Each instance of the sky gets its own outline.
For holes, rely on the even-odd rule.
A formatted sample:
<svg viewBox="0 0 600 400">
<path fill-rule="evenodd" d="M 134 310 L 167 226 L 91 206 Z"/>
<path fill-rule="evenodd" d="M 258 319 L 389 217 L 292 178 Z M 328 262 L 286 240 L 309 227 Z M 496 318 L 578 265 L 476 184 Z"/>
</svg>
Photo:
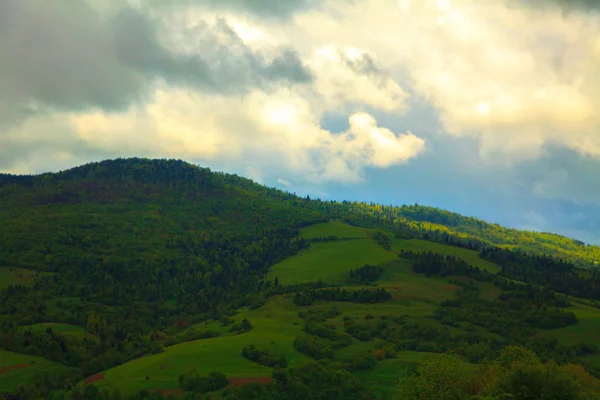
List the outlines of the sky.
<svg viewBox="0 0 600 400">
<path fill-rule="evenodd" d="M 396 205 L 416 203 L 438 207 L 520 229 L 556 232 L 592 243 L 600 243 L 600 4 L 594 0 L 82 0 L 0 0 L 0 172 L 20 174 L 56 171 L 107 158 L 139 156 L 183 159 L 212 169 L 243 175 L 267 185 L 325 200 L 361 200 Z"/>
</svg>

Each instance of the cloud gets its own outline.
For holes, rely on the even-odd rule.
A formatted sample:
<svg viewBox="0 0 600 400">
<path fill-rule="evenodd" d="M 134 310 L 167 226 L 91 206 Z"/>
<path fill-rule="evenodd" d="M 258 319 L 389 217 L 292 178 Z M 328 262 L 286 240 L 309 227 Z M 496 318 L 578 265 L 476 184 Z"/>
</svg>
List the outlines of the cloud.
<svg viewBox="0 0 600 400">
<path fill-rule="evenodd" d="M 25 2 L 14 0 L 5 0 L 0 3 L 0 99 L 0 117 L 16 112 L 24 116 L 24 110 L 49 107 L 77 110 L 95 106 L 110 110 L 123 109 L 141 96 L 143 82 L 134 71 L 121 63 L 116 56 L 114 45 L 97 12 L 85 2 L 70 3 L 34 0 Z"/>
<path fill-rule="evenodd" d="M 328 107 L 336 110 L 358 104 L 362 104 L 390 112 L 403 112 L 407 110 L 408 93 L 396 82 L 380 69 L 375 58 L 370 54 L 353 47 L 336 47 L 328 45 L 316 49 L 309 62 L 310 67 L 316 72 L 315 90 L 319 92 L 324 98 Z"/>
<path fill-rule="evenodd" d="M 296 187 L 327 182 L 362 183 L 372 170 L 394 170 L 409 162 L 427 168 L 418 158 L 454 160 L 435 173 L 447 177 L 439 184 L 448 189 L 457 184 L 451 177 L 459 167 L 475 177 L 483 192 L 488 187 L 528 187 L 535 198 L 593 198 L 596 192 L 575 186 L 575 175 L 593 179 L 600 154 L 600 74 L 600 27 L 591 8 L 575 7 L 567 14 L 549 0 L 544 10 L 527 6 L 524 1 L 426 0 L 226 1 L 181 0 L 169 2 L 138 0 L 127 5 L 113 0 L 70 3 L 34 0 L 27 2 L 7 0 L 0 3 L 0 169 L 27 171 L 71 162 L 111 155 L 174 156 L 273 181 L 282 175 Z M 548 160 L 558 157 L 553 148 L 567 149 L 577 161 L 566 168 Z M 345 123 L 337 130 L 323 123 L 326 115 L 335 115 Z M 410 114 L 422 102 L 435 111 L 435 115 Z M 420 176 L 413 179 L 415 187 L 424 183 Z M 460 144 L 460 149 L 445 146 L 449 142 Z"/>
<path fill-rule="evenodd" d="M 308 102 L 299 91 L 282 88 L 272 94 L 257 90 L 245 97 L 234 99 L 224 95 L 205 98 L 200 94 L 176 90 L 167 90 L 157 93 L 154 102 L 143 108 L 118 116 L 110 116 L 100 112 L 93 114 L 73 115 L 71 119 L 74 129 L 89 146 L 113 152 L 134 147 L 148 155 L 158 155 L 234 164 L 261 181 L 265 179 L 264 171 L 286 171 L 300 179 L 316 182 L 328 181 L 359 182 L 362 178 L 365 168 L 384 168 L 405 163 L 425 150 L 425 142 L 410 132 L 399 135 L 378 125 L 373 117 L 365 113 L 355 113 L 349 118 L 350 128 L 345 132 L 335 134 L 320 127 L 321 115 L 316 104 Z M 140 132 L 144 132 L 146 146 L 136 145 Z M 243 159 L 243 164 L 235 163 Z"/>
<path fill-rule="evenodd" d="M 56 110 L 83 112 L 96 109 L 112 112 L 127 110 L 132 105 L 145 103 L 152 94 L 156 82 L 210 92 L 242 93 L 257 86 L 267 89 L 272 82 L 306 83 L 312 81 L 311 73 L 304 66 L 295 51 L 289 48 L 281 48 L 269 55 L 260 54 L 248 48 L 231 27 L 222 19 L 211 23 L 201 21 L 180 33 L 194 44 L 186 51 L 172 51 L 166 32 L 170 29 L 167 23 L 140 9 L 129 7 L 94 7 L 83 1 L 73 4 L 55 0 L 47 1 L 35 0 L 24 2 L 16 0 L 3 0 L 0 6 L 0 127 L 22 121 L 32 114 L 45 113 Z"/>
<path fill-rule="evenodd" d="M 523 5 L 538 9 L 551 8 L 555 8 L 557 7 L 564 11 L 595 11 L 600 10 L 600 5 L 597 0 L 516 0 L 512 3 L 518 6 Z"/>
<path fill-rule="evenodd" d="M 510 163 L 541 157 L 545 145 L 558 144 L 585 154 L 600 156 L 600 114 L 596 111 L 600 106 L 600 76 L 596 73 L 600 60 L 600 32 L 595 15 L 575 11 L 565 17 L 557 6 L 542 13 L 534 9 L 511 7 L 504 1 L 488 2 L 466 0 L 440 1 L 427 0 L 415 1 L 369 0 L 355 3 L 335 2 L 335 10 L 328 15 L 320 11 L 302 14 L 297 17 L 301 26 L 308 27 L 305 40 L 321 43 L 335 40 L 338 45 L 364 48 L 378 56 L 383 67 L 392 72 L 397 82 L 404 73 L 404 79 L 411 83 L 411 92 L 430 101 L 437 109 L 445 131 L 450 134 L 477 138 L 480 142 L 480 154 L 493 162 Z"/>
<path fill-rule="evenodd" d="M 278 183 L 287 187 L 291 186 L 291 183 L 281 178 L 277 178 L 277 181 Z"/>
<path fill-rule="evenodd" d="M 167 2 L 160 0 L 142 0 L 146 4 L 161 7 L 166 7 L 189 5 L 203 6 L 212 9 L 223 11 L 231 11 L 235 12 L 246 11 L 265 17 L 287 18 L 296 12 L 313 8 L 321 5 L 322 0 L 174 0 Z"/>
</svg>

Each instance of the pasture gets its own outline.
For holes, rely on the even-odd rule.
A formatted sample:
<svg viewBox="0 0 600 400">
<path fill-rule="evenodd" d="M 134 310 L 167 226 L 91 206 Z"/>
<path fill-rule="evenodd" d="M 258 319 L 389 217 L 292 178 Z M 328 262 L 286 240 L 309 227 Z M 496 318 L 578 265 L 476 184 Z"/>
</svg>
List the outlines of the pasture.
<svg viewBox="0 0 600 400">
<path fill-rule="evenodd" d="M 372 231 L 371 229 L 353 226 L 340 221 L 330 221 L 330 222 L 315 224 L 301 229 L 300 237 L 308 240 L 319 237 L 326 237 L 333 236 L 346 239 L 353 238 L 364 238 L 368 237 L 368 232 Z"/>
<path fill-rule="evenodd" d="M 0 393 L 5 392 L 12 392 L 16 391 L 20 383 L 33 379 L 36 373 L 45 372 L 53 372 L 68 368 L 60 364 L 43 358 L 12 352 L 6 350 L 0 349 Z"/>
<path fill-rule="evenodd" d="M 26 269 L 9 267 L 0 267 L 0 288 L 5 288 L 11 285 L 17 285 L 30 286 L 34 283 L 36 275 L 36 271 Z"/>
<path fill-rule="evenodd" d="M 377 265 L 397 258 L 397 254 L 387 251 L 370 239 L 356 239 L 354 240 L 311 243 L 308 249 L 273 266 L 269 274 L 270 279 L 278 278 L 280 283 L 284 285 L 318 281 L 320 278 L 323 282 L 333 284 L 346 282 L 348 270 L 368 264 Z"/>
<path fill-rule="evenodd" d="M 259 365 L 241 356 L 242 347 L 252 343 L 260 348 L 268 348 L 285 355 L 289 365 L 310 359 L 293 349 L 293 338 L 300 334 L 303 323 L 297 314 L 297 308 L 292 304 L 290 299 L 278 296 L 273 298 L 261 309 L 242 312 L 233 318 L 238 322 L 247 317 L 254 327 L 251 331 L 237 335 L 230 335 L 207 339 L 203 339 L 167 347 L 163 353 L 143 357 L 129 362 L 104 372 L 104 379 L 96 383 L 100 387 L 112 388 L 117 387 L 124 392 L 134 392 L 140 389 L 168 389 L 177 388 L 179 375 L 194 368 L 202 375 L 207 375 L 211 372 L 218 371 L 225 373 L 230 378 L 251 378 L 270 377 L 273 369 Z"/>
<path fill-rule="evenodd" d="M 500 270 L 499 266 L 486 260 L 481 259 L 478 252 L 474 250 L 465 249 L 433 242 L 430 242 L 418 239 L 391 239 L 391 247 L 393 251 L 407 250 L 418 253 L 430 251 L 436 253 L 456 257 L 472 265 L 491 272 L 497 272 Z"/>
</svg>

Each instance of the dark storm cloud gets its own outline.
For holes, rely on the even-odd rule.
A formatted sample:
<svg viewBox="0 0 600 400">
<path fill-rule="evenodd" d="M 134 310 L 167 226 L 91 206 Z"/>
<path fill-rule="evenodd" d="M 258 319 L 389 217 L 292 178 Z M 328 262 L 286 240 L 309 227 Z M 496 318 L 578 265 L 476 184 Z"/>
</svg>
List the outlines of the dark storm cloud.
<svg viewBox="0 0 600 400">
<path fill-rule="evenodd" d="M 296 12 L 318 7 L 322 2 L 322 0 L 144 0 L 144 4 L 149 4 L 155 6 L 161 6 L 166 7 L 176 5 L 196 5 L 208 7 L 216 10 L 231 11 L 241 11 L 250 12 L 264 17 L 281 18 L 288 18 Z"/>
<path fill-rule="evenodd" d="M 125 110 L 133 103 L 144 100 L 154 78 L 161 78 L 171 85 L 192 86 L 200 89 L 219 92 L 242 92 L 256 86 L 266 86 L 274 81 L 306 82 L 311 80 L 311 74 L 304 66 L 295 52 L 284 48 L 275 60 L 267 60 L 251 51 L 223 20 L 215 26 L 200 25 L 188 34 L 199 44 L 196 53 L 181 53 L 170 50 L 160 38 L 162 25 L 136 9 L 122 8 L 113 13 L 100 13 L 84 1 L 69 2 L 56 0 L 1 0 L 0 5 L 0 134 L 5 125 L 23 119 L 34 110 L 54 109 L 79 111 L 97 107 L 107 111 Z"/>
<path fill-rule="evenodd" d="M 55 107 L 76 110 L 96 106 L 111 110 L 123 108 L 140 95 L 143 83 L 135 73 L 115 57 L 114 48 L 98 14 L 83 1 L 71 2 L 31 0 L 2 0 L 0 6 L 0 115 L 14 112 L 18 113 L 28 104 L 43 104 Z"/>
</svg>

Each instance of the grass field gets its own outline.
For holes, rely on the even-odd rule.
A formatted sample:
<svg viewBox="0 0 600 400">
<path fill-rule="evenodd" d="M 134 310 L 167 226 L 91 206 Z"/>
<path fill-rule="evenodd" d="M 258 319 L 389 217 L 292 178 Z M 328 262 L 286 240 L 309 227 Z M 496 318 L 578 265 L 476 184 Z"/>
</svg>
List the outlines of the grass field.
<svg viewBox="0 0 600 400">
<path fill-rule="evenodd" d="M 31 331 L 35 333 L 46 332 L 47 328 L 51 328 L 54 334 L 63 336 L 65 340 L 72 339 L 71 341 L 82 341 L 86 336 L 88 340 L 93 340 L 97 339 L 96 336 L 89 333 L 84 329 L 80 327 L 74 325 L 59 323 L 41 323 L 39 324 L 34 324 L 27 326 L 23 326 L 22 329 L 31 329 Z"/>
<path fill-rule="evenodd" d="M 309 359 L 293 348 L 293 339 L 300 334 L 303 323 L 297 314 L 297 307 L 293 306 L 290 299 L 279 296 L 272 299 L 260 310 L 245 311 L 234 317 L 237 322 L 247 317 L 255 327 L 245 334 L 198 340 L 169 347 L 162 353 L 137 359 L 112 369 L 105 371 L 105 379 L 97 383 L 99 387 L 118 387 L 124 392 L 134 392 L 142 388 L 151 389 L 161 389 L 176 388 L 178 376 L 194 368 L 202 375 L 215 371 L 223 372 L 229 377 L 270 377 L 273 369 L 251 362 L 241 356 L 241 350 L 245 345 L 254 344 L 258 347 L 272 349 L 285 355 L 289 364 Z"/>
<path fill-rule="evenodd" d="M 574 306 L 565 310 L 572 311 L 576 316 L 578 320 L 578 324 L 556 329 L 540 332 L 540 336 L 555 337 L 561 343 L 567 345 L 574 345 L 580 342 L 595 343 L 599 343 L 600 333 L 600 310 L 583 304 L 574 303 Z"/>
<path fill-rule="evenodd" d="M 258 365 L 242 357 L 241 350 L 246 344 L 254 344 L 260 348 L 268 348 L 285 355 L 290 365 L 310 359 L 293 348 L 293 339 L 297 336 L 306 334 L 301 330 L 305 322 L 298 315 L 298 311 L 304 309 L 292 305 L 291 296 L 284 297 L 278 296 L 270 299 L 268 303 L 260 309 L 243 311 L 233 318 L 238 322 L 247 317 L 255 329 L 240 335 L 226 335 L 216 338 L 204 339 L 181 344 L 166 348 L 163 353 L 140 358 L 104 372 L 104 379 L 95 383 L 101 388 L 118 388 L 124 393 L 131 393 L 143 388 L 148 389 L 171 389 L 177 387 L 177 379 L 179 375 L 194 368 L 202 375 L 215 371 L 221 371 L 231 378 L 246 378 L 271 377 L 272 369 Z M 386 303 L 371 305 L 336 302 L 330 302 L 313 305 L 312 309 L 326 309 L 334 306 L 343 313 L 327 321 L 337 326 L 339 331 L 343 331 L 343 316 L 349 316 L 363 320 L 366 314 L 395 316 L 408 313 L 438 323 L 425 317 L 431 313 L 432 306 L 425 303 L 416 303 L 411 306 L 402 305 L 401 302 L 392 301 Z M 383 367 L 370 372 L 373 386 L 377 380 L 384 380 L 393 375 L 393 366 L 412 361 L 419 361 L 431 353 L 401 352 L 397 359 L 384 361 Z M 349 356 L 373 349 L 372 341 L 362 342 L 355 340 L 352 345 L 339 351 L 339 357 Z M 203 330 L 224 330 L 216 320 L 204 326 L 203 322 L 196 327 Z"/>
<path fill-rule="evenodd" d="M 416 274 L 411 271 L 410 262 L 405 260 L 396 258 L 396 259 L 380 265 L 384 271 L 382 276 L 377 282 L 378 285 L 394 291 L 393 296 L 394 299 L 403 299 L 408 301 L 405 305 L 410 306 L 414 305 L 409 301 L 426 302 L 440 302 L 454 297 L 454 293 L 457 287 L 448 283 L 448 278 L 429 278 L 424 275 Z"/>
<path fill-rule="evenodd" d="M 395 253 L 387 251 L 369 239 L 357 239 L 355 240 L 313 243 L 308 248 L 297 255 L 287 259 L 273 266 L 269 275 L 270 280 L 278 277 L 280 283 L 284 285 L 316 281 L 320 278 L 325 283 L 343 283 L 347 278 L 348 270 L 367 264 L 377 265 L 398 258 Z"/>
<path fill-rule="evenodd" d="M 472 265 L 491 272 L 497 272 L 500 270 L 499 266 L 486 260 L 481 259 L 477 251 L 455 247 L 447 245 L 416 239 L 391 239 L 391 248 L 395 251 L 405 250 L 415 252 L 424 252 L 429 251 L 440 254 L 454 256 Z"/>
<path fill-rule="evenodd" d="M 30 329 L 34 332 L 41 332 L 45 331 L 50 327 L 54 333 L 66 333 L 81 334 L 85 334 L 85 330 L 82 328 L 74 325 L 59 323 L 41 323 L 22 327 L 25 329 Z"/>
<path fill-rule="evenodd" d="M 341 238 L 366 238 L 371 229 L 358 227 L 353 226 L 340 221 L 331 221 L 331 222 L 315 224 L 302 229 L 300 236 L 305 239 L 312 239 L 318 237 L 322 237 L 335 236 Z"/>
<path fill-rule="evenodd" d="M 28 286 L 33 285 L 35 277 L 36 272 L 30 270 L 18 268 L 6 267 L 0 267 L 0 288 L 5 288 L 11 285 L 21 285 Z"/>
<path fill-rule="evenodd" d="M 36 373 L 48 371 L 56 371 L 62 369 L 66 369 L 66 367 L 58 363 L 39 357 L 16 353 L 0 349 L 0 393 L 5 392 L 14 392 L 21 382 L 26 382 L 33 378 Z M 16 366 L 22 366 L 17 369 Z M 26 367 L 24 364 L 28 364 Z"/>
<path fill-rule="evenodd" d="M 354 227 L 338 221 L 310 226 L 301 230 L 301 236 L 307 239 L 332 236 L 350 240 L 311 243 L 310 247 L 300 253 L 273 266 L 269 275 L 270 279 L 278 278 L 283 285 L 316 281 L 320 279 L 325 283 L 346 285 L 348 270 L 368 263 L 381 266 L 384 272 L 375 285 L 386 288 L 392 295 L 392 300 L 377 304 L 362 304 L 339 302 L 318 303 L 305 309 L 293 306 L 292 295 L 273 297 L 259 310 L 242 310 L 234 318 L 237 323 L 246 318 L 255 326 L 251 331 L 238 335 L 229 334 L 230 326 L 222 326 L 221 321 L 210 321 L 192 325 L 190 329 L 222 332 L 220 337 L 198 340 L 169 347 L 162 353 L 137 359 L 104 372 L 104 379 L 95 383 L 101 388 L 118 388 L 124 393 L 133 393 L 140 389 L 176 389 L 179 375 L 195 368 L 202 376 L 214 371 L 224 372 L 229 378 L 251 378 L 270 377 L 273 370 L 242 358 L 241 351 L 245 345 L 253 344 L 260 348 L 268 348 L 285 355 L 289 365 L 311 359 L 293 349 L 293 341 L 296 336 L 307 335 L 302 330 L 304 322 L 298 315 L 299 310 L 336 307 L 342 314 L 326 321 L 340 332 L 344 331 L 344 316 L 364 321 L 366 315 L 372 315 L 375 322 L 383 315 L 392 317 L 406 314 L 419 321 L 455 333 L 464 333 L 468 327 L 446 327 L 430 316 L 438 303 L 453 298 L 458 287 L 449 283 L 451 279 L 468 280 L 463 277 L 430 277 L 412 272 L 410 262 L 399 258 L 397 254 L 401 249 L 419 252 L 430 251 L 440 254 L 455 256 L 479 268 L 494 272 L 499 270 L 499 266 L 481 259 L 475 251 L 419 240 L 392 239 L 392 251 L 386 251 L 368 236 L 368 229 Z M 356 372 L 379 396 L 391 396 L 404 367 L 410 363 L 419 362 L 434 355 L 429 353 L 407 351 L 398 353 L 397 358 L 380 361 L 373 370 Z M 597 335 L 600 330 L 600 310 L 578 303 L 573 309 L 580 321 L 578 325 L 541 333 L 553 337 L 566 344 L 573 344 L 580 341 L 597 342 Z M 351 345 L 337 351 L 335 356 L 342 360 L 373 349 L 373 340 L 362 342 L 355 339 Z M 490 282 L 476 282 L 483 299 L 496 299 L 501 291 Z M 83 329 L 62 324 L 38 324 L 36 329 L 43 330 L 50 325 L 54 331 L 80 335 Z M 482 328 L 470 327 L 485 337 L 497 337 Z"/>
<path fill-rule="evenodd" d="M 363 379 L 368 387 L 370 387 L 378 397 L 391 398 L 396 390 L 398 380 L 406 366 L 411 363 L 418 363 L 428 359 L 439 355 L 432 353 L 408 351 L 397 353 L 397 358 L 384 360 L 378 363 L 374 369 L 370 370 L 356 372 L 356 375 Z"/>
</svg>

